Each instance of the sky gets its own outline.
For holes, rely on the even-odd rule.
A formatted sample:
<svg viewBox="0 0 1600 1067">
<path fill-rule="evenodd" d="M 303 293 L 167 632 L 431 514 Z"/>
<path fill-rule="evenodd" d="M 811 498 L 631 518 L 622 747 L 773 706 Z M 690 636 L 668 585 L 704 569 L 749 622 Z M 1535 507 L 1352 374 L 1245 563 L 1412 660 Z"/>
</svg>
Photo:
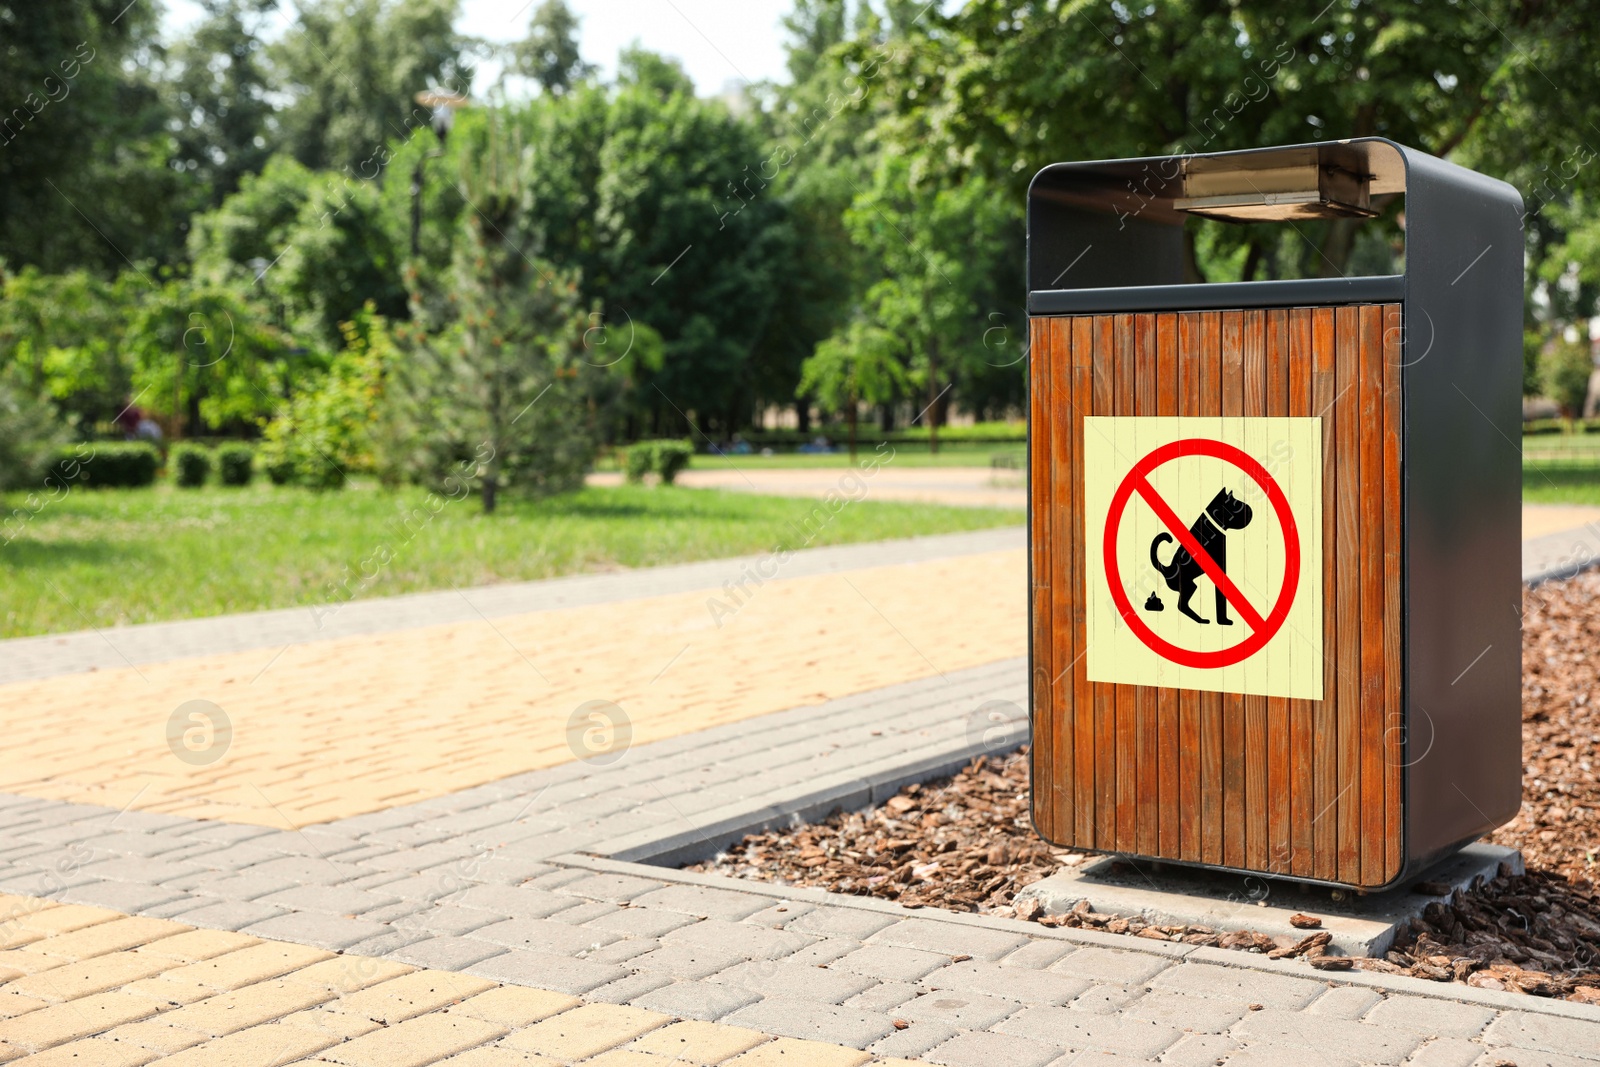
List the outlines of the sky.
<svg viewBox="0 0 1600 1067">
<path fill-rule="evenodd" d="M 580 49 L 586 60 L 599 66 L 604 75 L 614 74 L 619 51 L 636 40 L 650 50 L 680 59 L 700 95 L 717 95 L 731 79 L 786 81 L 781 18 L 791 8 L 791 0 L 568 0 L 569 7 L 581 18 Z M 500 43 L 522 38 L 537 0 L 463 0 L 459 32 Z M 169 40 L 200 17 L 200 7 L 191 0 L 168 0 L 162 28 Z"/>
</svg>

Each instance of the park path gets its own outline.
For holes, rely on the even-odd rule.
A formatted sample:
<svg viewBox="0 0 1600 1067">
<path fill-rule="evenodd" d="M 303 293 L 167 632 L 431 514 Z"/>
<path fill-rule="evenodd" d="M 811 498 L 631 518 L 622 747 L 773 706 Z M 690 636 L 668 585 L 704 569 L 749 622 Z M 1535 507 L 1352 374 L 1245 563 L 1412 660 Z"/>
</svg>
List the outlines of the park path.
<svg viewBox="0 0 1600 1067">
<path fill-rule="evenodd" d="M 862 487 L 868 500 L 932 503 L 959 506 L 1025 509 L 1027 505 L 1025 471 L 980 467 L 896 467 L 880 466 Z M 678 475 L 677 482 L 682 487 L 814 498 L 850 489 L 840 481 L 851 472 L 846 467 L 758 469 L 743 467 L 737 469 L 688 470 Z M 588 485 L 611 486 L 622 484 L 621 473 L 602 472 L 589 475 Z"/>
<path fill-rule="evenodd" d="M 0 786 L 0 1062 L 11 1064 L 338 1064 L 344 1067 L 731 1064 L 741 1067 L 859 1067 L 868 1063 L 1051 1067 L 1146 1063 L 1582 1067 L 1600 1065 L 1600 1009 L 1386 975 L 1318 973 L 1296 961 L 927 909 L 675 870 L 754 829 L 868 802 L 1026 739 L 1022 534 L 1014 529 L 634 572 L 347 604 L 331 614 L 303 610 L 0 642 L 0 724 L 8 739 Z M 232 731 L 169 746 L 171 711 L 197 697 L 226 708 Z M 598 742 L 572 712 L 594 698 L 626 710 Z"/>
</svg>

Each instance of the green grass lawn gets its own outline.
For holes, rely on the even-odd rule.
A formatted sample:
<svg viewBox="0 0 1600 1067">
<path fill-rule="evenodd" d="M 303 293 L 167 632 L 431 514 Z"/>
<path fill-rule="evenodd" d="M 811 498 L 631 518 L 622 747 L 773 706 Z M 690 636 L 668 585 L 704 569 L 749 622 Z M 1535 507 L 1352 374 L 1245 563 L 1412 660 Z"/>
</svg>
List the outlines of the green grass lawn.
<svg viewBox="0 0 1600 1067">
<path fill-rule="evenodd" d="M 484 517 L 475 498 L 446 503 L 429 521 L 420 490 L 392 493 L 358 483 L 345 491 L 325 494 L 260 484 L 244 489 L 75 490 L 35 514 L 0 527 L 0 638 L 271 608 L 344 602 L 341 582 L 362 597 L 646 566 L 767 551 L 797 542 L 791 526 L 817 506 L 817 501 L 726 492 L 634 487 L 591 489 L 539 503 L 507 498 L 493 517 Z M 1020 524 L 1021 511 L 863 501 L 844 507 L 810 544 L 850 543 Z M 15 493 L 4 500 L 7 516 L 24 501 Z"/>
<path fill-rule="evenodd" d="M 1523 497 L 1525 502 L 1536 503 L 1600 505 L 1600 434 L 1565 433 L 1527 435 L 1522 438 L 1523 464 Z"/>
</svg>

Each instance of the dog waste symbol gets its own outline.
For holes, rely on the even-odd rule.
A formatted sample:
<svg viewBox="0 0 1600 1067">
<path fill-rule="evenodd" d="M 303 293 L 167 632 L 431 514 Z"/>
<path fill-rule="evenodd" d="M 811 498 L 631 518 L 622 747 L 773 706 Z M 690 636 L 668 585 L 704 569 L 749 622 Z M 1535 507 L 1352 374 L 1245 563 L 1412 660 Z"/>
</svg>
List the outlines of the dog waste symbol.
<svg viewBox="0 0 1600 1067">
<path fill-rule="evenodd" d="M 1144 604 L 1145 610 L 1151 612 L 1159 612 L 1164 610 L 1164 604 L 1155 592 L 1152 592 Z"/>
</svg>

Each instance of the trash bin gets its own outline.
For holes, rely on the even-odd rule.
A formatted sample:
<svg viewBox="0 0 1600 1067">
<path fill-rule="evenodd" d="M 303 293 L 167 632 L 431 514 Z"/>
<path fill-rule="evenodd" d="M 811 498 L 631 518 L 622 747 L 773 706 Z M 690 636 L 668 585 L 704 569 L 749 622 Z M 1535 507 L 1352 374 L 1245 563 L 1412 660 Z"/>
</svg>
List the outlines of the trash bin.
<svg viewBox="0 0 1600 1067">
<path fill-rule="evenodd" d="M 1508 185 L 1380 138 L 1224 153 L 1051 165 L 1034 177 L 1028 199 L 1030 635 L 1033 813 L 1038 833 L 1060 846 L 1371 890 L 1394 884 L 1511 818 L 1520 804 L 1520 404 L 1523 272 L 1521 197 Z M 1194 241 L 1233 225 L 1256 226 L 1273 241 L 1354 242 L 1353 264 L 1393 257 L 1394 270 L 1366 275 L 1207 283 L 1196 279 Z M 1380 218 L 1398 219 L 1404 250 L 1373 239 Z"/>
</svg>

